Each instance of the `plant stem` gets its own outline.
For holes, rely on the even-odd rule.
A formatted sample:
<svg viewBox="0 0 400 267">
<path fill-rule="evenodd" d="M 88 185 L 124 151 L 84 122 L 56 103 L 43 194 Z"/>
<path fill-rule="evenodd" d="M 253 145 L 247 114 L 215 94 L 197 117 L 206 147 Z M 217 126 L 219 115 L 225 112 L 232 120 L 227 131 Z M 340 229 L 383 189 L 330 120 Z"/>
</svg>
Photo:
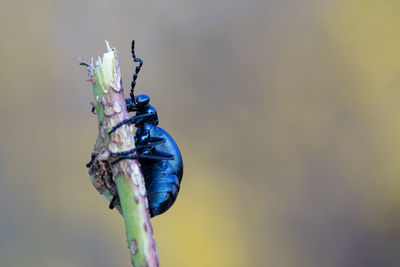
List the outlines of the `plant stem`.
<svg viewBox="0 0 400 267">
<path fill-rule="evenodd" d="M 159 266 L 157 251 L 153 234 L 148 207 L 147 195 L 144 183 L 144 179 L 138 161 L 129 159 L 123 160 L 113 166 L 111 162 L 117 158 L 110 153 L 132 150 L 135 146 L 133 126 L 128 124 L 123 125 L 110 135 L 109 132 L 115 125 L 128 118 L 128 114 L 123 91 L 121 76 L 116 49 L 109 46 L 106 41 L 108 52 L 98 59 L 95 66 L 87 65 L 92 84 L 95 101 L 94 105 L 98 117 L 99 131 L 93 153 L 94 163 L 89 172 L 92 182 L 96 189 L 110 201 L 118 191 L 119 201 L 115 205 L 124 218 L 128 243 L 132 265 L 137 267 L 147 266 L 151 267 Z"/>
</svg>

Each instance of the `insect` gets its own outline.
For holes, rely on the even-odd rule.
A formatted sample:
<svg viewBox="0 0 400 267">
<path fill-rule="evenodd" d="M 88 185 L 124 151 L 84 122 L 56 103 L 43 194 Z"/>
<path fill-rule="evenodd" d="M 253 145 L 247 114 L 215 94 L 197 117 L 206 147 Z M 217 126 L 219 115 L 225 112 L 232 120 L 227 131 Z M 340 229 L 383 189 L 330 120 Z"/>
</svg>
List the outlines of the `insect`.
<svg viewBox="0 0 400 267">
<path fill-rule="evenodd" d="M 135 42 L 132 41 L 131 49 L 133 61 L 140 63 L 136 67 L 131 84 L 130 97 L 126 99 L 126 103 L 128 112 L 136 112 L 136 115 L 121 122 L 111 129 L 109 133 L 111 135 L 121 126 L 127 124 L 134 124 L 137 129 L 135 136 L 135 149 L 128 151 L 110 154 L 116 159 L 111 163 L 114 164 L 124 159 L 138 159 L 141 165 L 142 171 L 144 176 L 151 217 L 164 213 L 172 206 L 176 199 L 179 191 L 183 173 L 183 164 L 181 154 L 177 145 L 171 136 L 163 129 L 157 126 L 159 122 L 156 109 L 149 104 L 150 100 L 149 96 L 145 94 L 134 96 L 134 90 L 137 78 L 143 64 L 143 61 L 135 56 Z M 117 197 L 116 195 L 110 202 L 110 209 L 114 208 L 114 203 Z"/>
</svg>

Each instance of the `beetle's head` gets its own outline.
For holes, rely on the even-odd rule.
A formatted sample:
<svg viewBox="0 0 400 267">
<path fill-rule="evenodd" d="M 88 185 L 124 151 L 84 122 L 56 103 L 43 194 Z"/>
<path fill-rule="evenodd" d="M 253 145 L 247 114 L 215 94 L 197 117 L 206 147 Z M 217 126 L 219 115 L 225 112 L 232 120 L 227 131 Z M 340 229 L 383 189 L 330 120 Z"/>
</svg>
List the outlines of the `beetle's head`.
<svg viewBox="0 0 400 267">
<path fill-rule="evenodd" d="M 148 105 L 150 100 L 149 96 L 145 94 L 140 94 L 142 95 L 137 95 L 135 98 L 135 105 L 137 109 L 137 110 L 142 111 L 148 108 Z"/>
</svg>

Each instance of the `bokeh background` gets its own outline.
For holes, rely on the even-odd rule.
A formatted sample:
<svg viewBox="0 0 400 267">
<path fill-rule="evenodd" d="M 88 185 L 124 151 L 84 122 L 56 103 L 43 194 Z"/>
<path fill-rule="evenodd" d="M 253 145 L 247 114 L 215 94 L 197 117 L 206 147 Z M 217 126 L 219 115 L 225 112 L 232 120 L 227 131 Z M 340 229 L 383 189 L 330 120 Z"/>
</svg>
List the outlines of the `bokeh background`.
<svg viewBox="0 0 400 267">
<path fill-rule="evenodd" d="M 85 164 L 89 159 L 97 133 L 96 117 L 89 112 L 93 94 L 84 69 L 78 66 L 78 57 L 96 57 L 105 51 L 104 38 L 119 50 L 124 83 L 128 89 L 134 67 L 130 58 L 130 41 L 137 40 L 137 55 L 145 61 L 135 92 L 149 94 L 159 112 L 160 124 L 174 136 L 182 151 L 185 168 L 180 196 L 169 212 L 152 220 L 162 266 L 168 266 L 375 267 L 400 267 L 400 125 L 398 121 L 400 110 L 400 2 L 396 0 L 209 0 L 195 1 L 173 0 L 142 1 L 104 0 L 23 0 L 19 1 L 1 0 L 0 5 L 0 248 L 0 266 L 130 266 L 122 217 L 107 208 L 107 203 L 91 185 Z"/>
</svg>

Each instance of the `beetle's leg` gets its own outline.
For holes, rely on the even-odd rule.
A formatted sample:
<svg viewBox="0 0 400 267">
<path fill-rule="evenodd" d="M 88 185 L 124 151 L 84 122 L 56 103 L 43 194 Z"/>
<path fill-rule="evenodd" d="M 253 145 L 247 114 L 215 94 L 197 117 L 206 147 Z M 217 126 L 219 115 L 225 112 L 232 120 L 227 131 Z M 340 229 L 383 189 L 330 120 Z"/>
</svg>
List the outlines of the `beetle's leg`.
<svg viewBox="0 0 400 267">
<path fill-rule="evenodd" d="M 86 167 L 89 168 L 94 164 L 95 158 L 95 156 L 92 152 L 91 157 L 91 159 L 89 163 L 86 164 Z"/>
<path fill-rule="evenodd" d="M 117 163 L 122 160 L 127 159 L 144 159 L 163 160 L 173 160 L 174 158 L 175 157 L 171 154 L 165 152 L 157 151 L 150 151 L 152 152 L 140 154 L 141 153 L 139 153 L 135 155 L 125 155 L 118 158 L 111 163 L 112 165 Z"/>
<path fill-rule="evenodd" d="M 109 209 L 114 209 L 115 205 L 114 205 L 117 198 L 117 195 L 114 195 L 112 199 L 109 204 Z"/>
<path fill-rule="evenodd" d="M 141 115 L 137 115 L 123 121 L 119 123 L 110 130 L 109 134 L 113 133 L 115 131 L 120 127 L 126 124 L 135 124 L 142 120 L 147 119 L 155 115 L 153 114 L 139 114 Z"/>
<path fill-rule="evenodd" d="M 119 199 L 119 197 L 118 193 L 114 179 L 111 178 L 109 181 L 109 183 L 106 182 L 106 184 L 111 195 L 113 196 L 109 204 L 109 209 L 113 209 L 115 207 L 116 201 L 120 200 Z"/>
<path fill-rule="evenodd" d="M 139 156 L 144 159 L 148 159 L 163 160 L 172 160 L 176 158 L 171 154 L 166 152 L 153 150 L 154 151 L 151 151 L 143 153 L 139 153 Z"/>
<path fill-rule="evenodd" d="M 124 156 L 132 154 L 135 152 L 137 152 L 138 148 L 136 146 L 135 148 L 127 151 L 121 152 L 111 153 L 111 156 Z"/>
<path fill-rule="evenodd" d="M 146 144 L 140 144 L 136 145 L 136 147 L 130 150 L 121 152 L 111 153 L 111 156 L 123 156 L 131 154 L 138 151 L 139 150 L 145 148 L 150 148 L 154 146 L 165 142 L 165 139 L 163 138 L 156 138 L 161 140 L 156 140 L 154 141 L 150 140 L 150 142 Z"/>
<path fill-rule="evenodd" d="M 155 137 L 150 137 L 150 138 L 147 144 L 151 144 L 156 145 L 163 143 L 166 141 L 165 138 Z M 139 146 L 142 144 L 139 144 L 135 146 Z"/>
<path fill-rule="evenodd" d="M 117 163 L 122 160 L 127 159 L 137 159 L 140 157 L 137 155 L 133 155 L 131 156 L 122 156 L 115 160 L 111 163 L 113 165 Z"/>
<path fill-rule="evenodd" d="M 140 149 L 152 147 L 166 142 L 165 138 L 151 137 L 150 137 L 146 143 L 140 144 L 136 144 L 136 149 L 140 150 Z"/>
</svg>

